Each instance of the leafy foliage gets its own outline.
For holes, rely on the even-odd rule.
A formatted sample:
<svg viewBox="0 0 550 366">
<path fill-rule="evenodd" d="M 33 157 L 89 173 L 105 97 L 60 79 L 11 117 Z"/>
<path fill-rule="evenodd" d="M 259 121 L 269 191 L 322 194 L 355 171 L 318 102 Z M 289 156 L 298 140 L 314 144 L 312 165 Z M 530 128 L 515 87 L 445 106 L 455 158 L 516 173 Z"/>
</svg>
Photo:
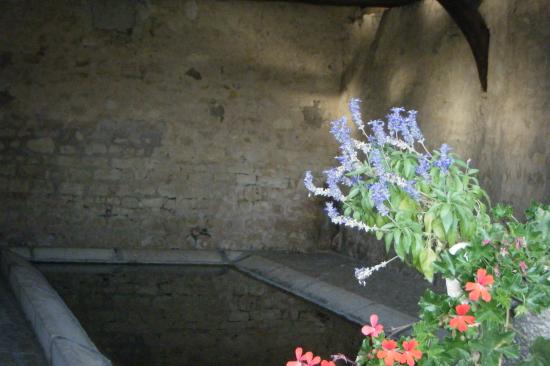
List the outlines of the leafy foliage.
<svg viewBox="0 0 550 366">
<path fill-rule="evenodd" d="M 414 266 L 431 282 L 435 273 L 458 282 L 463 290 L 461 294 L 450 296 L 427 291 L 420 301 L 420 320 L 413 325 L 412 337 L 402 337 L 396 342 L 386 337 L 376 315 L 371 316 L 371 326 L 366 325 L 363 332 L 366 336 L 359 351 L 355 362 L 347 361 L 359 366 L 378 365 L 392 366 L 396 363 L 431 366 L 501 366 L 503 360 L 517 360 L 520 352 L 514 339 L 524 336 L 513 329 L 512 318 L 528 313 L 537 313 L 550 307 L 550 208 L 535 202 L 526 212 L 527 222 L 522 223 L 515 219 L 511 207 L 499 203 L 491 210 L 487 209 L 488 198 L 476 178 L 478 171 L 452 153 L 446 144 L 431 152 L 424 147 L 424 139 L 416 123 L 416 112 L 393 108 L 387 118 L 387 123 L 378 120 L 369 122 L 373 134 L 367 135 L 357 100 L 352 100 L 349 107 L 354 121 L 369 143 L 353 139 L 345 118 L 334 122 L 331 131 L 341 146 L 340 166 L 325 171 L 328 189 L 314 186 L 312 173 L 306 172 L 305 185 L 311 193 L 332 199 L 327 204 L 328 217 L 335 223 L 375 233 L 378 239 L 383 239 L 389 252 L 392 248 L 400 259 Z M 550 340 L 540 339 L 534 343 L 530 359 L 519 362 L 516 366 L 531 366 L 550 365 Z M 390 260 L 370 268 L 356 269 L 356 276 L 362 284 L 370 274 L 384 267 Z"/>
<path fill-rule="evenodd" d="M 434 273 L 433 263 L 437 260 L 440 253 L 457 242 L 471 240 L 489 227 L 489 217 L 486 206 L 487 196 L 480 186 L 476 176 L 479 171 L 450 152 L 450 148 L 445 144 L 438 150 L 430 152 L 424 147 L 424 139 L 416 123 L 416 112 L 395 107 L 387 117 L 388 122 L 371 121 L 372 136 L 367 134 L 357 107 L 357 100 L 353 100 L 350 104 L 354 121 L 368 142 L 353 139 L 345 118 L 333 122 L 331 131 L 340 145 L 342 155 L 337 158 L 341 165 L 325 171 L 328 189 L 317 188 L 313 183 L 312 173 L 306 172 L 305 185 L 315 195 L 325 196 L 339 203 L 344 214 L 339 213 L 332 202 L 327 202 L 327 211 L 333 222 L 375 233 L 378 239 L 383 239 L 387 250 L 393 249 L 400 259 L 413 265 L 431 281 Z"/>
</svg>

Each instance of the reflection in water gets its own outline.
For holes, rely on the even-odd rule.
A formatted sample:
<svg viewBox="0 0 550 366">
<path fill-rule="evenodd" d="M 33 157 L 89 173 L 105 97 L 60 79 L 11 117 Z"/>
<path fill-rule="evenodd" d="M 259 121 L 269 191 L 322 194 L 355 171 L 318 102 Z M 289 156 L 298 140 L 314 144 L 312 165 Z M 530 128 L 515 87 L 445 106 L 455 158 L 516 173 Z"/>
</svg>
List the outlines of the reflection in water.
<svg viewBox="0 0 550 366">
<path fill-rule="evenodd" d="M 342 319 L 314 305 L 265 284 L 261 283 L 227 267 L 198 266 L 90 265 L 48 265 L 38 266 L 78 318 L 94 342 L 117 366 L 246 365 L 281 366 L 293 357 L 294 348 L 299 345 L 326 358 L 335 353 L 355 354 L 361 341 L 360 326 Z"/>
</svg>

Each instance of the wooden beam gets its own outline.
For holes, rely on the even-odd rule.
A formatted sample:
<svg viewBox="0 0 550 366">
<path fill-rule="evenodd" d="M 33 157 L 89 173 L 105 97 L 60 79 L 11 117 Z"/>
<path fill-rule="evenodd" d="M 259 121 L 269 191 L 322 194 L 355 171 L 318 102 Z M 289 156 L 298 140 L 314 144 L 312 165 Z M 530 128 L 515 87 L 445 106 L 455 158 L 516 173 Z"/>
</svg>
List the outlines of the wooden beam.
<svg viewBox="0 0 550 366">
<path fill-rule="evenodd" d="M 483 18 L 478 9 L 479 1 L 473 0 L 437 0 L 446 10 L 450 15 L 461 30 L 469 44 L 473 54 L 477 67 L 479 78 L 483 91 L 487 91 L 488 83 L 488 65 L 489 51 L 490 33 Z"/>
<path fill-rule="evenodd" d="M 394 7 L 408 5 L 420 0 L 252 0 L 255 1 L 286 2 L 297 3 L 304 3 L 316 5 L 335 6 L 365 7 L 387 7 L 385 8 Z"/>
</svg>

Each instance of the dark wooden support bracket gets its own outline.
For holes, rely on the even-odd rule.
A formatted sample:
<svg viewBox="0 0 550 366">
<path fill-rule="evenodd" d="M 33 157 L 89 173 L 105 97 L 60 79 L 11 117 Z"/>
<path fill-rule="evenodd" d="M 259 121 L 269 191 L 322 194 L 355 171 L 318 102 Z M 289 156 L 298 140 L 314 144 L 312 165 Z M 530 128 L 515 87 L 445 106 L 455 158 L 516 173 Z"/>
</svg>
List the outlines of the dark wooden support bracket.
<svg viewBox="0 0 550 366">
<path fill-rule="evenodd" d="M 490 33 L 483 18 L 478 9 L 479 3 L 483 0 L 437 0 L 449 14 L 461 30 L 470 46 L 476 63 L 479 78 L 483 91 L 487 91 L 488 81 L 488 65 Z M 408 5 L 420 1 L 418 0 L 252 0 L 255 1 L 276 1 L 296 3 L 305 3 L 317 5 L 334 6 L 376 7 L 383 7 L 388 8 Z"/>
<path fill-rule="evenodd" d="M 490 33 L 483 18 L 478 9 L 479 1 L 471 0 L 437 0 L 443 6 L 453 19 L 463 33 L 471 48 L 477 66 L 479 78 L 483 91 L 487 91 L 488 83 L 488 67 L 489 49 Z"/>
<path fill-rule="evenodd" d="M 408 5 L 420 0 L 254 0 L 257 1 L 267 1 L 299 3 L 304 3 L 316 5 L 333 6 L 339 6 L 362 7 L 394 7 Z"/>
</svg>

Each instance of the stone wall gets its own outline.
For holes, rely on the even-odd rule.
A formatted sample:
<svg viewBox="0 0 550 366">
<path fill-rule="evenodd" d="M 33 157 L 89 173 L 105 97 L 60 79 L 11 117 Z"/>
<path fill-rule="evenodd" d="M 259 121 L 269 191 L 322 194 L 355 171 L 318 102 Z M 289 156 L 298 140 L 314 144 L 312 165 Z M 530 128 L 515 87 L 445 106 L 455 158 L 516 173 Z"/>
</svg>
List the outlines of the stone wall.
<svg viewBox="0 0 550 366">
<path fill-rule="evenodd" d="M 390 107 L 399 106 L 419 111 L 419 123 L 431 148 L 436 148 L 446 141 L 465 159 L 472 158 L 472 165 L 480 169 L 480 181 L 494 202 L 505 202 L 513 205 L 519 218 L 532 199 L 550 203 L 550 124 L 547 119 L 550 114 L 550 9 L 545 0 L 525 1 L 484 0 L 479 8 L 491 32 L 489 63 L 488 92 L 482 91 L 472 53 L 461 31 L 437 1 L 425 0 L 410 6 L 388 10 L 381 15 L 367 15 L 355 27 L 356 39 L 363 39 L 356 47 L 353 65 L 349 65 L 345 75 L 343 97 L 360 96 L 364 99 L 364 114 L 370 119 L 385 117 Z M 345 232 L 336 237 L 332 245 L 341 251 L 365 258 L 373 264 L 385 256 L 385 251 L 375 240 L 357 232 Z M 376 34 L 372 35 L 373 16 L 380 19 Z"/>
<path fill-rule="evenodd" d="M 0 220 L 0 245 L 99 247 L 220 248 L 305 250 L 332 246 L 355 255 L 368 251 L 379 257 L 384 252 L 361 244 L 365 235 L 353 233 L 335 238 L 321 211 L 321 200 L 309 200 L 301 182 L 305 169 L 318 174 L 333 162 L 336 146 L 328 132 L 328 122 L 342 113 L 349 96 L 362 96 L 367 118 L 378 118 L 395 104 L 419 110 L 420 123 L 432 148 L 446 142 L 481 170 L 481 181 L 494 200 L 512 203 L 520 214 L 532 199 L 547 200 L 550 194 L 548 99 L 550 93 L 549 30 L 550 11 L 543 1 L 483 0 L 480 9 L 491 31 L 488 92 L 481 91 L 472 54 L 461 32 L 437 1 L 429 0 L 392 10 L 343 8 L 268 2 L 225 1 L 125 0 L 114 3 L 103 0 L 47 1 L 30 0 L 25 2 L 5 1 L 0 3 L 0 190 L 2 213 Z"/>
<path fill-rule="evenodd" d="M 152 365 L 283 365 L 294 356 L 294 348 L 298 345 L 321 354 L 325 358 L 337 353 L 355 354 L 362 339 L 360 327 L 335 316 L 316 306 L 224 267 L 138 266 L 85 266 L 41 265 L 41 270 L 70 307 L 101 351 L 111 358 L 113 365 L 147 366 Z"/>
<path fill-rule="evenodd" d="M 301 182 L 305 169 L 319 170 L 328 164 L 335 146 L 328 135 L 327 122 L 336 116 L 347 31 L 355 9 L 294 4 L 229 1 L 123 0 L 115 3 L 103 0 L 51 1 L 1 1 L 0 6 L 0 192 L 1 202 L 0 243 L 12 245 L 96 247 L 233 248 L 307 249 L 317 246 L 322 216 L 319 203 L 309 200 Z"/>
</svg>

